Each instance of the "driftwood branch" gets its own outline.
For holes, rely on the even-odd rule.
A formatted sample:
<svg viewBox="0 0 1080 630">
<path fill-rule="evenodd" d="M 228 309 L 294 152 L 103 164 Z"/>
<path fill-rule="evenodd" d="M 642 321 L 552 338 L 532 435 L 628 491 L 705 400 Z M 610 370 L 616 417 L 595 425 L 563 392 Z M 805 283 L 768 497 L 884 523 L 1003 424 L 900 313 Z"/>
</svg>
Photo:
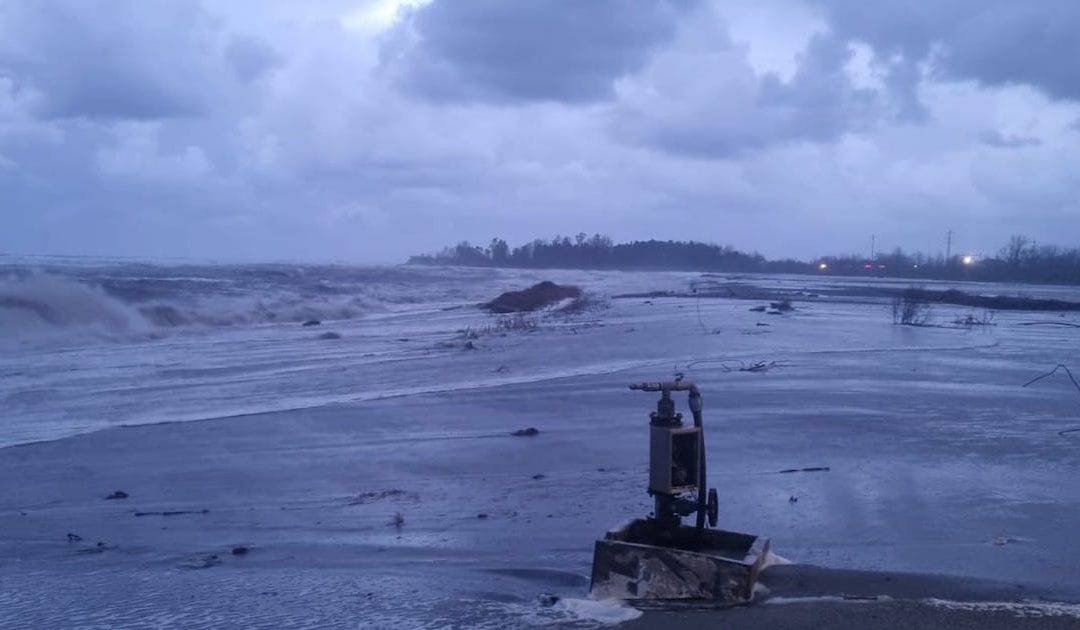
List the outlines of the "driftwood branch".
<svg viewBox="0 0 1080 630">
<path fill-rule="evenodd" d="M 1052 370 L 1029 381 L 1022 386 L 1025 388 L 1034 383 L 1051 376 L 1060 370 L 1064 371 L 1067 375 L 1075 389 L 1080 393 L 1080 385 L 1068 367 L 1062 364 L 1057 364 Z M 1080 432 L 1080 427 L 1063 430 L 1058 432 L 1059 435 L 1064 436 L 1071 433 Z"/>
</svg>

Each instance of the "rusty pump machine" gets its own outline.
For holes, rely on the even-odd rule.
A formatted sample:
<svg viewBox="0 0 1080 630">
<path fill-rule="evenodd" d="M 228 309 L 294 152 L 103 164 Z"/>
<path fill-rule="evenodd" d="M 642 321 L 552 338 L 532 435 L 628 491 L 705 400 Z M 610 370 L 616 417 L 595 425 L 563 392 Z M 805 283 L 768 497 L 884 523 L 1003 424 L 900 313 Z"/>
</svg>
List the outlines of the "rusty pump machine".
<svg viewBox="0 0 1080 630">
<path fill-rule="evenodd" d="M 710 527 L 716 527 L 718 515 L 718 500 L 715 488 L 706 491 L 706 460 L 702 413 L 702 396 L 694 384 L 680 380 L 672 382 L 644 383 L 629 386 L 633 390 L 662 393 L 656 411 L 650 414 L 650 458 L 648 491 L 655 499 L 654 518 L 660 528 L 677 528 L 681 523 L 681 517 L 696 513 L 696 530 L 701 536 L 707 518 Z M 671 391 L 689 391 L 688 400 L 693 419 L 693 426 L 684 426 L 681 413 L 675 412 L 675 402 L 671 396 Z M 685 498 L 689 494 L 694 498 Z"/>
<path fill-rule="evenodd" d="M 610 531 L 595 545 L 590 593 L 593 597 L 632 600 L 659 599 L 702 599 L 734 604 L 749 601 L 770 544 L 767 538 L 715 529 L 718 518 L 717 490 L 707 488 L 702 396 L 697 386 L 680 377 L 673 381 L 641 383 L 629 386 L 633 390 L 660 393 L 656 411 L 649 414 L 649 469 L 648 492 L 654 499 L 654 511 L 649 517 L 637 519 Z M 672 397 L 672 392 L 688 391 L 688 403 L 693 419 L 692 425 L 685 425 Z M 695 526 L 682 525 L 682 517 L 696 515 Z"/>
</svg>

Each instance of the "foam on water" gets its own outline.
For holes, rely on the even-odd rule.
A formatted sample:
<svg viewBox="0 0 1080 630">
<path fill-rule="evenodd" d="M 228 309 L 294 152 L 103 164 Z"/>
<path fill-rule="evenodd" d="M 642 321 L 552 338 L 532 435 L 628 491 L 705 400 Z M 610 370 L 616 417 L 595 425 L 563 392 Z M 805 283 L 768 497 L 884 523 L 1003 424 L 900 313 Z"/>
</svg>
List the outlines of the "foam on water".
<svg viewBox="0 0 1080 630">
<path fill-rule="evenodd" d="M 1080 619 L 1080 605 L 1063 603 L 1038 601 L 1006 602 L 965 602 L 931 598 L 922 601 L 927 604 L 935 607 L 958 611 L 983 612 L 995 612 L 1008 613 L 1017 617 L 1028 618 L 1060 617 Z"/>
<path fill-rule="evenodd" d="M 500 608 L 522 625 L 541 627 L 556 625 L 562 627 L 593 627 L 615 625 L 634 620 L 642 616 L 643 612 L 619 600 L 600 600 L 576 598 L 562 598 L 550 606 L 518 604 L 499 604 Z M 505 624 L 507 620 L 501 619 L 497 624 Z"/>
</svg>

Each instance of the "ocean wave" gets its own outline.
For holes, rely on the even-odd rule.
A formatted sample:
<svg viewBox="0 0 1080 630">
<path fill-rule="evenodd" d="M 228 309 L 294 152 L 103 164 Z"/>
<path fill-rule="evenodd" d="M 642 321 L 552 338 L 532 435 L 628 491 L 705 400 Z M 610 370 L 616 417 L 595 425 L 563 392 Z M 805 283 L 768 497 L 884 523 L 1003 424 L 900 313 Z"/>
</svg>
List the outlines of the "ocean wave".
<svg viewBox="0 0 1080 630">
<path fill-rule="evenodd" d="M 23 271 L 0 277 L 0 338 L 31 339 L 65 333 L 82 333 L 110 339 L 129 334 L 143 335 L 187 327 L 221 327 L 281 322 L 325 321 L 354 319 L 383 309 L 378 301 L 352 287 L 333 287 L 324 282 L 297 287 L 267 285 L 239 286 L 226 280 L 183 278 L 105 278 L 95 282 L 37 271 Z"/>
</svg>

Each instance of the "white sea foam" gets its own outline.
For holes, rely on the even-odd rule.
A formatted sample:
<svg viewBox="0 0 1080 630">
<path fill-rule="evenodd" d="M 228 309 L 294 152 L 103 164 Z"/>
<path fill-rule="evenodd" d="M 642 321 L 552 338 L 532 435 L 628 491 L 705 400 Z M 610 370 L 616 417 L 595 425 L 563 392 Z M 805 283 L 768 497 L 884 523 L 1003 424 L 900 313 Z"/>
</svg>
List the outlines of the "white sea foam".
<svg viewBox="0 0 1080 630">
<path fill-rule="evenodd" d="M 766 555 L 761 568 L 762 571 L 774 566 L 787 565 L 793 564 L 794 562 L 769 550 Z"/>
<path fill-rule="evenodd" d="M 639 618 L 644 613 L 619 600 L 597 599 L 563 598 L 549 606 L 518 604 L 499 604 L 504 612 L 514 618 L 514 624 L 538 627 L 578 624 L 599 625 L 603 626 L 620 624 Z"/>
<path fill-rule="evenodd" d="M 931 598 L 922 601 L 929 605 L 950 610 L 978 612 L 998 612 L 1011 614 L 1017 617 L 1030 618 L 1055 617 L 1062 617 L 1080 619 L 1080 605 L 1064 603 L 1035 601 L 1009 602 L 966 602 Z"/>
</svg>

